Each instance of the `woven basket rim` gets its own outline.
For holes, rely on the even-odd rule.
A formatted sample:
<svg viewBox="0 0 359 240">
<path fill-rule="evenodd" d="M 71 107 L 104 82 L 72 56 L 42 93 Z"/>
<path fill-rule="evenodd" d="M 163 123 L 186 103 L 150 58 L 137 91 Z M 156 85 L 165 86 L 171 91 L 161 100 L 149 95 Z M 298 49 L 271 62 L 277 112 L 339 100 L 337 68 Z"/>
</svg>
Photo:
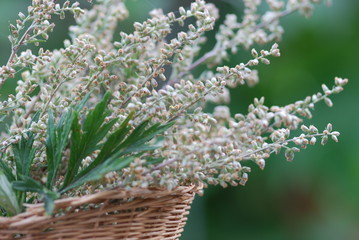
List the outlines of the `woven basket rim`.
<svg viewBox="0 0 359 240">
<path fill-rule="evenodd" d="M 197 193 L 204 187 L 201 185 L 189 185 L 187 186 L 179 186 L 171 190 L 158 188 L 155 187 L 151 188 L 133 188 L 129 189 L 119 188 L 108 190 L 106 190 L 91 194 L 78 197 L 72 197 L 61 199 L 56 200 L 54 210 L 62 209 L 69 207 L 78 207 L 85 204 L 101 203 L 106 201 L 113 200 L 124 200 L 134 198 L 158 198 L 167 195 L 182 195 L 190 192 Z M 38 204 L 24 204 L 26 211 L 11 217 L 0 217 L 0 226 L 11 225 L 15 222 L 19 224 L 23 223 L 25 221 L 30 221 L 33 215 L 36 219 L 41 218 L 49 218 L 52 216 L 46 216 L 43 202 Z"/>
</svg>

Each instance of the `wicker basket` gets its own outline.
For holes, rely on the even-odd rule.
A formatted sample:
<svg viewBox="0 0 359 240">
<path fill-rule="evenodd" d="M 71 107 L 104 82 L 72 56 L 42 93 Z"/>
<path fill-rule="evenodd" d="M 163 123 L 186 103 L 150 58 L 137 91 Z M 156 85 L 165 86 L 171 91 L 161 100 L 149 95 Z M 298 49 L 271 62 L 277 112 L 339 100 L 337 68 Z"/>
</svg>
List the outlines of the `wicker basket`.
<svg viewBox="0 0 359 240">
<path fill-rule="evenodd" d="M 62 199 L 55 202 L 55 215 L 51 217 L 44 215 L 44 209 L 42 204 L 34 205 L 29 205 L 26 212 L 13 217 L 7 218 L 0 217 L 0 239 L 15 239 L 13 238 L 40 240 L 57 239 L 134 239 L 177 239 L 180 237 L 186 222 L 190 207 L 195 194 L 200 188 L 193 186 L 181 186 L 171 191 L 154 189 L 110 190 L 82 197 Z"/>
</svg>

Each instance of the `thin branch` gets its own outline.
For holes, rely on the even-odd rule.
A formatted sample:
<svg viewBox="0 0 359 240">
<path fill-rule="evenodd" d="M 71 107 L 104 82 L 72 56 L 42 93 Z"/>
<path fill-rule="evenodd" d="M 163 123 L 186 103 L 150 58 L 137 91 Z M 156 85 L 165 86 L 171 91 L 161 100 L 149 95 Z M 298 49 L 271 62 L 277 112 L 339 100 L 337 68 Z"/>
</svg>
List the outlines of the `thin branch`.
<svg viewBox="0 0 359 240">
<path fill-rule="evenodd" d="M 47 109 L 49 105 L 56 93 L 59 90 L 60 86 L 69 78 L 64 78 L 66 79 L 62 79 L 64 80 L 60 82 L 59 83 L 51 94 L 49 99 L 46 103 L 46 105 L 45 105 L 43 110 L 41 112 L 40 118 L 45 114 Z"/>
<path fill-rule="evenodd" d="M 324 96 L 323 94 L 322 96 L 317 98 L 316 100 L 312 100 L 311 104 L 315 104 L 323 100 L 329 96 L 333 94 L 331 93 L 332 94 L 328 94 L 324 92 Z M 271 131 L 272 128 L 277 127 L 277 123 L 273 122 L 273 123 L 269 125 L 266 129 L 263 130 L 263 133 L 267 133 Z M 296 114 L 297 109 L 295 109 L 291 111 L 290 110 L 289 114 Z M 273 117 L 266 120 L 270 121 L 275 117 L 273 116 Z M 309 118 L 311 117 L 303 116 Z M 284 109 L 286 107 L 285 105 Z M 282 124 L 281 122 L 280 124 Z"/>
<path fill-rule="evenodd" d="M 40 97 L 40 92 L 33 101 L 30 107 L 24 116 L 24 119 L 26 119 L 33 111 L 37 102 L 39 101 Z"/>
<path fill-rule="evenodd" d="M 285 144 L 290 142 L 294 142 L 299 137 L 294 137 L 294 138 L 272 143 L 267 145 L 268 146 L 263 147 L 251 152 L 248 152 L 240 156 L 239 157 L 243 160 L 250 160 L 248 159 L 242 159 L 248 157 L 253 154 L 264 151 L 265 150 L 272 148 L 276 143 L 276 145 L 278 144 L 280 145 Z M 323 133 L 316 133 L 318 134 L 314 134 L 303 136 L 308 139 L 313 137 L 317 137 L 327 135 Z M 329 135 L 333 135 L 330 133 L 326 134 Z"/>
<path fill-rule="evenodd" d="M 176 83 L 185 75 L 189 72 L 196 68 L 198 66 L 205 62 L 209 59 L 215 56 L 217 52 L 217 50 L 218 49 L 214 48 L 213 49 L 205 54 L 200 58 L 193 63 L 188 67 L 186 72 L 180 72 L 177 77 L 178 78 L 170 79 L 167 84 L 166 84 L 163 86 L 168 85 L 172 86 Z"/>
<path fill-rule="evenodd" d="M 19 49 L 24 43 L 26 39 L 26 38 L 29 34 L 29 32 L 33 29 L 34 23 L 34 21 L 25 32 L 21 38 L 19 42 L 16 46 L 12 47 L 12 51 L 6 65 L 7 66 L 9 67 L 17 53 Z"/>
<path fill-rule="evenodd" d="M 195 100 L 190 103 L 182 109 L 179 111 L 173 116 L 168 120 L 167 119 L 167 123 L 171 122 L 175 120 L 177 118 L 185 111 L 201 100 L 211 92 L 211 89 L 210 89 L 201 96 Z"/>
<path fill-rule="evenodd" d="M 150 75 L 148 75 L 146 79 L 141 83 L 141 87 L 145 86 L 146 83 L 153 78 L 154 74 L 163 66 L 164 62 L 163 60 L 152 72 Z M 136 95 L 137 91 L 136 91 L 128 97 L 121 105 L 120 108 L 121 108 L 125 107 L 132 98 L 133 97 Z"/>
<path fill-rule="evenodd" d="M 166 85 L 168 85 L 172 86 L 176 83 L 184 76 L 194 69 L 200 65 L 204 63 L 209 59 L 215 56 L 216 56 L 219 51 L 224 51 L 227 49 L 216 46 L 214 48 L 205 54 L 194 62 L 188 67 L 186 71 L 182 72 L 180 72 L 176 78 L 172 79 L 169 80 L 162 88 Z M 282 17 L 286 16 L 298 10 L 298 8 L 294 8 L 290 10 L 288 9 L 281 12 L 274 18 L 269 22 L 262 22 L 253 28 L 253 32 L 259 29 L 264 27 L 272 22 L 277 20 Z"/>
<path fill-rule="evenodd" d="M 164 167 L 173 163 L 179 159 L 176 158 L 174 158 L 168 161 L 164 162 L 163 162 L 157 165 L 151 169 L 152 171 L 160 169 Z"/>
</svg>

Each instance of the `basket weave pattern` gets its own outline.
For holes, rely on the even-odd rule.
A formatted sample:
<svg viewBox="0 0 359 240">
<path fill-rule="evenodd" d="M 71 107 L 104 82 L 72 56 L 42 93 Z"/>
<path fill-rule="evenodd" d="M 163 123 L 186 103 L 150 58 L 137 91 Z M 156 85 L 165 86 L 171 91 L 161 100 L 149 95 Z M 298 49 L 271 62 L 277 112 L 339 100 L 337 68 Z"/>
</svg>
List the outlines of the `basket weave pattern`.
<svg viewBox="0 0 359 240">
<path fill-rule="evenodd" d="M 103 240 L 112 239 L 177 239 L 180 237 L 186 222 L 190 207 L 198 187 L 192 186 L 181 186 L 171 191 L 154 189 L 110 190 L 82 197 L 62 199 L 55 202 L 55 215 L 51 217 L 45 216 L 44 209 L 42 204 L 32 205 L 28 205 L 26 212 L 13 217 L 7 218 L 0 217 L 0 239 L 12 239 L 16 238 L 38 240 L 73 239 L 99 239 Z"/>
</svg>

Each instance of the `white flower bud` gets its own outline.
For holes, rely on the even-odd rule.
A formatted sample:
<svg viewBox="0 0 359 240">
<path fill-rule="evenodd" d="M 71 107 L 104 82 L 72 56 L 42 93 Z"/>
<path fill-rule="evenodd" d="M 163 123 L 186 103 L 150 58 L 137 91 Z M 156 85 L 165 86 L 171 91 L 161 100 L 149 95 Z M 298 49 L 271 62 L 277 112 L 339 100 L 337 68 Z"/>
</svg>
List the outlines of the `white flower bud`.
<svg viewBox="0 0 359 240">
<path fill-rule="evenodd" d="M 269 61 L 267 58 L 261 58 L 261 60 L 260 58 L 261 62 L 267 65 L 271 64 L 270 63 L 270 59 Z"/>
<path fill-rule="evenodd" d="M 332 107 L 333 105 L 333 101 L 332 103 L 331 99 L 327 98 L 324 98 L 324 100 L 325 104 L 329 107 Z"/>
<path fill-rule="evenodd" d="M 258 57 L 258 52 L 253 48 L 251 51 L 252 56 L 256 58 Z"/>
<path fill-rule="evenodd" d="M 328 140 L 328 136 L 326 135 L 322 137 L 321 144 L 324 145 L 326 144 Z"/>
<path fill-rule="evenodd" d="M 294 151 L 291 149 L 287 149 L 285 152 L 285 156 L 288 162 L 289 160 L 289 162 L 293 161 L 294 157 Z"/>
<path fill-rule="evenodd" d="M 263 159 L 258 160 L 256 162 L 257 164 L 260 168 L 262 171 L 265 167 L 265 160 Z"/>
<path fill-rule="evenodd" d="M 315 145 L 317 139 L 314 137 L 312 137 L 310 141 L 310 143 L 311 145 Z"/>
<path fill-rule="evenodd" d="M 328 123 L 326 128 L 330 133 L 332 130 L 332 124 L 330 123 Z"/>
<path fill-rule="evenodd" d="M 186 15 L 186 10 L 182 7 L 181 8 L 180 6 L 179 11 L 181 15 Z"/>
</svg>

